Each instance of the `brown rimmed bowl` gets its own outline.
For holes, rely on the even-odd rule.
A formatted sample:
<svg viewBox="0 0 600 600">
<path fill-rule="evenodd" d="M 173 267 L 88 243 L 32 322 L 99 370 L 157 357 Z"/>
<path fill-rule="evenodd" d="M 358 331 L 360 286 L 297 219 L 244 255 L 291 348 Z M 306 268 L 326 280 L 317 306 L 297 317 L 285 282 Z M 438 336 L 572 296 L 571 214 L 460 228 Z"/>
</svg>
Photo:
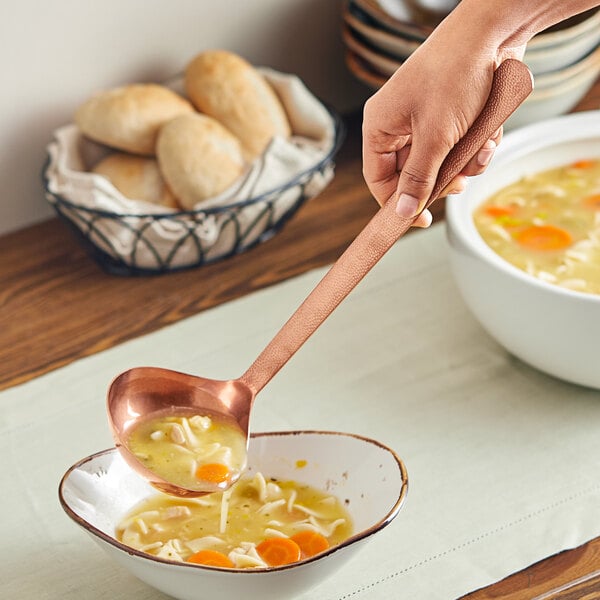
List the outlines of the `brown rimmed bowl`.
<svg viewBox="0 0 600 600">
<path fill-rule="evenodd" d="M 259 470 L 267 477 L 295 480 L 329 492 L 343 501 L 353 520 L 353 535 L 345 541 L 312 558 L 283 567 L 248 569 L 225 569 L 166 560 L 138 551 L 119 542 L 115 537 L 116 526 L 128 511 L 143 499 L 156 492 L 146 481 L 131 471 L 116 449 L 105 450 L 80 460 L 66 471 L 59 485 L 59 499 L 66 514 L 107 552 L 118 565 L 149 585 L 179 600 L 250 598 L 272 599 L 290 598 L 316 586 L 337 572 L 398 515 L 407 494 L 408 480 L 405 465 L 393 450 L 374 440 L 355 434 L 321 431 L 288 431 L 252 434 L 249 445 L 249 475 Z"/>
</svg>

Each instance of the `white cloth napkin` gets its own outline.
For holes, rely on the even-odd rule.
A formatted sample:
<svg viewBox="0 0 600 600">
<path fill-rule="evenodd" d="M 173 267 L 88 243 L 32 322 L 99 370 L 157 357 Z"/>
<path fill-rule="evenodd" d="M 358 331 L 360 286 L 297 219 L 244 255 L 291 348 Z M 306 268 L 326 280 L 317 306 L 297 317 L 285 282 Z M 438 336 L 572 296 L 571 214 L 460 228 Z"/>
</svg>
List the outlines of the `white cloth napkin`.
<svg viewBox="0 0 600 600">
<path fill-rule="evenodd" d="M 313 170 L 332 153 L 336 140 L 335 122 L 330 112 L 308 89 L 298 77 L 262 68 L 262 73 L 278 95 L 287 113 L 292 131 L 292 138 L 274 137 L 264 153 L 250 164 L 244 175 L 222 194 L 197 204 L 193 215 L 179 214 L 172 209 L 143 201 L 126 198 L 104 177 L 88 171 L 107 150 L 85 138 L 74 123 L 56 130 L 48 147 L 49 163 L 45 173 L 47 179 L 48 201 L 56 204 L 56 195 L 74 204 L 75 208 L 61 206 L 61 210 L 102 250 L 131 266 L 148 269 L 160 268 L 165 263 L 173 269 L 199 263 L 202 256 L 207 261 L 230 253 L 242 237 L 246 246 L 251 245 L 271 223 L 275 222 L 294 206 L 301 193 L 307 198 L 315 197 L 333 178 L 333 164 L 321 169 Z M 235 211 L 237 226 L 231 226 L 231 212 L 216 214 L 205 211 L 246 201 L 267 194 L 265 201 L 255 202 Z M 133 215 L 122 220 L 101 217 L 75 207 L 105 211 L 117 215 Z M 173 219 L 152 219 L 141 215 L 173 214 Z M 271 197 L 270 192 L 290 183 L 296 184 Z M 180 93 L 182 80 L 175 80 L 170 86 Z M 201 245 L 201 256 L 197 244 Z"/>
<path fill-rule="evenodd" d="M 330 579 L 300 598 L 304 600 L 451 600 L 496 581 L 539 560 L 600 535 L 600 392 L 563 383 L 533 370 L 506 353 L 482 329 L 467 310 L 450 276 L 443 229 L 435 225 L 431 230 L 413 233 L 399 242 L 259 395 L 251 424 L 252 430 L 329 429 L 369 435 L 394 448 L 406 463 L 410 480 L 407 502 L 393 523 L 372 537 L 358 555 Z M 61 510 L 56 496 L 59 479 L 72 463 L 112 444 L 105 415 L 105 394 L 112 377 L 133 366 L 154 365 L 226 380 L 243 372 L 322 276 L 322 268 L 200 314 L 159 331 L 82 360 L 27 383 L 0 393 L 0 485 L 3 491 L 0 597 L 24 600 L 102 600 L 157 600 L 165 598 L 112 562 Z"/>
</svg>

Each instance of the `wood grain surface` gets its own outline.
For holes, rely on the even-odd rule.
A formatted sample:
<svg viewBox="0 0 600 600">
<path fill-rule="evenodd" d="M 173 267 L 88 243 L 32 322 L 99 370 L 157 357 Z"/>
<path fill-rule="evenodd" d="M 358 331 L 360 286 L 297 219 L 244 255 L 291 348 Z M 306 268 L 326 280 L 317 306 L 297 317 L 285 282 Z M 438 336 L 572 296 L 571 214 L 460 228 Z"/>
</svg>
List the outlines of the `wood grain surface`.
<svg viewBox="0 0 600 600">
<path fill-rule="evenodd" d="M 306 204 L 277 236 L 245 253 L 209 266 L 166 275 L 128 278 L 107 274 L 85 254 L 65 224 L 53 219 L 0 238 L 0 390 L 25 382 L 42 374 L 130 339 L 154 331 L 211 307 L 334 261 L 364 226 L 378 208 L 363 182 L 360 155 L 360 114 L 346 116 L 348 135 L 337 159 L 336 177 L 323 193 Z M 546 559 L 493 585 L 463 597 L 469 600 L 600 600 L 600 537 L 582 546 Z M 600 80 L 599 80 L 575 110 L 600 109 Z M 436 221 L 444 217 L 444 201 L 440 199 L 432 207 Z"/>
</svg>

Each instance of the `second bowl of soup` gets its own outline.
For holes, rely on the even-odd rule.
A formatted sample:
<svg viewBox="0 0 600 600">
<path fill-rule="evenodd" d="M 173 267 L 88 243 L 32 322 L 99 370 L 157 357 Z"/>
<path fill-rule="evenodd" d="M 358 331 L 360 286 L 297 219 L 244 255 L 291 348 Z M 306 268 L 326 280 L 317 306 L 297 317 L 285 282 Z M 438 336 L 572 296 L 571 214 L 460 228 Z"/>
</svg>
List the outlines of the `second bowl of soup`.
<svg viewBox="0 0 600 600">
<path fill-rule="evenodd" d="M 600 388 L 600 370 L 598 366 L 598 341 L 600 337 L 600 111 L 589 111 L 552 119 L 513 131 L 506 136 L 486 172 L 470 181 L 465 193 L 448 198 L 446 212 L 451 265 L 459 289 L 471 311 L 489 333 L 510 352 L 525 362 L 553 376 L 581 385 Z"/>
</svg>

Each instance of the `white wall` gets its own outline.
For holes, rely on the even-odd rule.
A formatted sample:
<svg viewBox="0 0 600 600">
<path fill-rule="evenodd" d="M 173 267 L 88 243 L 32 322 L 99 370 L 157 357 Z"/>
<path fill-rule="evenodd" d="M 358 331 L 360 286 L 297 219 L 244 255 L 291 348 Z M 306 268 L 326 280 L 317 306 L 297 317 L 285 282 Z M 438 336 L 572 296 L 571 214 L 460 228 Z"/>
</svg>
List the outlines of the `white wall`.
<svg viewBox="0 0 600 600">
<path fill-rule="evenodd" d="M 360 107 L 370 91 L 353 79 L 345 65 L 340 37 L 342 0 L 0 0 L 0 59 L 2 83 L 0 97 L 0 183 L 0 235 L 48 218 L 54 213 L 44 198 L 40 175 L 45 158 L 45 148 L 55 128 L 70 121 L 75 108 L 95 90 L 136 81 L 161 81 L 181 71 L 188 60 L 201 50 L 220 47 L 239 53 L 255 65 L 267 65 L 279 70 L 298 74 L 315 93 L 342 112 Z"/>
</svg>

